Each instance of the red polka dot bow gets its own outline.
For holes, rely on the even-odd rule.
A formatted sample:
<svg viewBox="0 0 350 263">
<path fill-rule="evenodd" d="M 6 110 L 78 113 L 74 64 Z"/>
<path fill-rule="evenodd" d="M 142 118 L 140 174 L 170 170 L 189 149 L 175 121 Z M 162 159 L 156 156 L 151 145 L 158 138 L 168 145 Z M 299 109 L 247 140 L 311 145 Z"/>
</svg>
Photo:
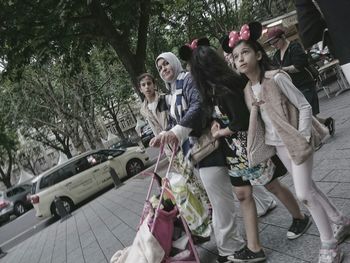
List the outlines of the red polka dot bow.
<svg viewBox="0 0 350 263">
<path fill-rule="evenodd" d="M 244 24 L 241 28 L 240 32 L 235 31 L 231 31 L 229 35 L 229 47 L 233 48 L 239 40 L 248 40 L 250 37 L 250 33 L 249 26 L 246 24 Z"/>
</svg>

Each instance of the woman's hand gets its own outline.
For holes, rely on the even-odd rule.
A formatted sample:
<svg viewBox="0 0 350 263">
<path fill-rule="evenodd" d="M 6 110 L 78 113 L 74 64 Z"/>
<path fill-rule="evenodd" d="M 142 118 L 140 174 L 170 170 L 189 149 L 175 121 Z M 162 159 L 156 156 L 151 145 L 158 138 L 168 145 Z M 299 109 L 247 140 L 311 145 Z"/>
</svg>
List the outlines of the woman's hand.
<svg viewBox="0 0 350 263">
<path fill-rule="evenodd" d="M 161 140 L 162 136 L 160 134 L 154 137 L 150 140 L 149 145 L 152 147 L 159 148 L 161 145 Z"/>
<path fill-rule="evenodd" d="M 211 128 L 211 132 L 214 138 L 219 139 L 217 138 L 229 136 L 233 134 L 233 132 L 228 128 L 221 129 L 221 127 L 219 123 L 213 120 Z"/>
<path fill-rule="evenodd" d="M 163 132 L 160 134 L 151 139 L 150 144 L 151 147 L 155 147 L 158 148 L 162 145 L 168 144 L 171 145 L 178 145 L 179 141 L 174 132 L 170 131 L 166 131 L 168 132 Z"/>
</svg>

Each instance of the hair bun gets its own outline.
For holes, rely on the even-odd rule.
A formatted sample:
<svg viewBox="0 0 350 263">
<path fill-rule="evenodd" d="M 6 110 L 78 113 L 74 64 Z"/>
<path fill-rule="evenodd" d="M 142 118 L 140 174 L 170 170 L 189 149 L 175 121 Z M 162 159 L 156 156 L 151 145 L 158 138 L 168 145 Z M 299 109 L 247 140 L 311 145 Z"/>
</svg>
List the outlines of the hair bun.
<svg viewBox="0 0 350 263">
<path fill-rule="evenodd" d="M 210 46 L 210 43 L 208 38 L 207 37 L 203 37 L 203 38 L 198 39 L 197 45 L 200 46 Z"/>
<path fill-rule="evenodd" d="M 179 55 L 180 59 L 185 60 L 183 61 L 187 61 L 190 60 L 192 53 L 193 50 L 188 45 L 184 45 L 179 48 Z"/>
</svg>

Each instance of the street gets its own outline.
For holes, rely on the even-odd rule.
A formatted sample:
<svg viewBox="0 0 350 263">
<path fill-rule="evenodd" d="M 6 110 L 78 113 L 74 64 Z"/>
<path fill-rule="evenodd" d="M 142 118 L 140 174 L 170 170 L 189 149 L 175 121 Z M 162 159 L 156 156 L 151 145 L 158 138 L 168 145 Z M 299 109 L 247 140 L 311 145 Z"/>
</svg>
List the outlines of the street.
<svg viewBox="0 0 350 263">
<path fill-rule="evenodd" d="M 0 247 L 4 250 L 8 250 L 13 247 L 22 242 L 28 238 L 56 221 L 54 218 L 39 219 L 35 215 L 35 211 L 36 210 L 32 209 L 26 213 L 19 218 L 15 218 L 9 222 L 5 224 L 0 227 Z M 158 156 L 158 149 L 152 148 L 146 148 L 146 151 L 149 156 L 152 164 Z M 84 204 L 94 199 L 88 199 L 88 201 L 83 203 Z M 96 198 L 97 196 L 92 197 Z"/>
</svg>

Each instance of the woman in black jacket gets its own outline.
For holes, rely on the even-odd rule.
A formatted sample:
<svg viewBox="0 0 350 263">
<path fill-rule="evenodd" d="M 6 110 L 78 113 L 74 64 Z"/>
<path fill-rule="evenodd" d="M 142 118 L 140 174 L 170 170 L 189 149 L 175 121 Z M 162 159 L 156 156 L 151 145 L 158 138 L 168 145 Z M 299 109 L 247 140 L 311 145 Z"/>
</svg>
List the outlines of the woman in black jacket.
<svg viewBox="0 0 350 263">
<path fill-rule="evenodd" d="M 199 46 L 189 52 L 187 58 L 183 56 L 189 63 L 193 78 L 202 96 L 204 107 L 211 112 L 215 108 L 219 109 L 221 114 L 225 115 L 228 119 L 227 127 L 221 127 L 219 123 L 213 124 L 212 129 L 213 136 L 219 138 L 232 138 L 237 134 L 248 130 L 249 118 L 249 112 L 244 99 L 243 88 L 245 87 L 246 81 L 231 69 L 215 50 L 208 46 Z M 231 175 L 230 179 L 241 206 L 247 238 L 247 246 L 228 259 L 234 262 L 257 262 L 265 260 L 265 255 L 260 244 L 258 234 L 256 207 L 252 194 L 252 187 L 249 180 L 245 180 L 241 177 L 232 177 Z M 280 183 L 277 177 L 286 173 L 286 169 L 278 158 L 274 157 L 273 161 L 276 166 L 275 172 L 271 180 L 264 186 L 271 192 L 285 205 L 293 217 L 293 223 L 290 228 L 287 235 L 289 239 L 297 238 L 305 232 L 311 222 L 308 216 L 302 214 L 296 200 L 290 190 Z"/>
</svg>

